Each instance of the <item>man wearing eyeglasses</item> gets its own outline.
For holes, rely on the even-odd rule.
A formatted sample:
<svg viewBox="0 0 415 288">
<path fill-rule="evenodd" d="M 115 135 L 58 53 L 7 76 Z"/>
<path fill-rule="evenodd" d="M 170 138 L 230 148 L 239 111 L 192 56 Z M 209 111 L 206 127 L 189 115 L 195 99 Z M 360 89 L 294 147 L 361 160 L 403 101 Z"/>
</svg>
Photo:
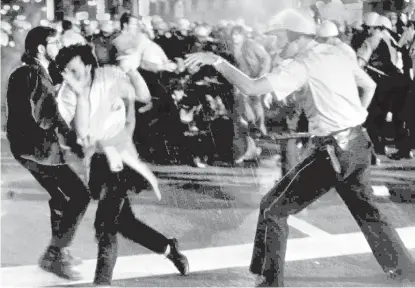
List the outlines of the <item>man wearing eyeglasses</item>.
<svg viewBox="0 0 415 288">
<path fill-rule="evenodd" d="M 50 209 L 51 231 L 51 241 L 44 254 L 39 261 L 39 266 L 44 270 L 63 278 L 73 280 L 80 277 L 73 269 L 73 265 L 79 264 L 80 260 L 70 255 L 67 247 L 71 244 L 78 225 L 84 214 L 90 199 L 88 190 L 76 173 L 65 163 L 63 150 L 59 140 L 62 135 L 68 146 L 73 147 L 73 151 L 77 153 L 76 134 L 65 123 L 58 111 L 56 100 L 56 90 L 48 70 L 49 66 L 57 54 L 61 46 L 55 29 L 47 27 L 38 26 L 30 30 L 25 40 L 25 51 L 21 59 L 24 64 L 13 72 L 9 79 L 7 95 L 7 107 L 8 111 L 7 124 L 7 136 L 12 154 L 17 161 L 28 170 L 37 181 L 50 195 L 49 205 Z"/>
</svg>

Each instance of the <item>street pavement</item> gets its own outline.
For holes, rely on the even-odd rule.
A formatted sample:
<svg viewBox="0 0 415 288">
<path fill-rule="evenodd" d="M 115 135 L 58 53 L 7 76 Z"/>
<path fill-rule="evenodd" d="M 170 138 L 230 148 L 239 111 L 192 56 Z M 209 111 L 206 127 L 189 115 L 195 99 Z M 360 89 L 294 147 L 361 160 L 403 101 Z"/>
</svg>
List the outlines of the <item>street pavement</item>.
<svg viewBox="0 0 415 288">
<path fill-rule="evenodd" d="M 254 287 L 255 280 L 248 270 L 258 212 L 259 201 L 269 188 L 280 176 L 278 166 L 267 164 L 260 167 L 228 168 L 211 167 L 204 169 L 179 166 L 169 167 L 152 166 L 161 180 L 163 199 L 159 203 L 149 190 L 133 197 L 133 206 L 136 216 L 167 236 L 178 238 L 180 247 L 189 258 L 191 274 L 186 277 L 179 276 L 173 265 L 166 259 L 120 237 L 119 259 L 114 274 L 114 286 L 127 287 Z M 29 174 L 13 160 L 8 150 L 6 141 L 1 140 L 1 265 L 2 287 L 59 287 L 64 286 L 81 287 L 90 286 L 95 266 L 97 247 L 94 239 L 93 224 L 97 202 L 92 202 L 81 224 L 71 249 L 74 254 L 83 258 L 85 263 L 78 267 L 83 276 L 81 281 L 69 282 L 46 273 L 37 268 L 36 263 L 49 240 L 49 221 L 48 196 Z M 290 233 L 287 257 L 286 286 L 359 287 L 411 287 L 413 283 L 402 283 L 390 280 L 382 273 L 357 225 L 337 194 L 331 191 L 299 214 L 289 218 Z M 375 202 L 398 231 L 406 245 L 415 257 L 415 205 L 410 203 L 396 203 L 383 196 Z M 372 170 L 373 185 L 381 186 L 388 183 L 405 184 L 404 189 L 410 189 L 415 181 L 414 162 L 404 161 L 399 163 L 386 163 Z M 80 171 L 79 165 L 72 161 L 75 170 Z"/>
</svg>

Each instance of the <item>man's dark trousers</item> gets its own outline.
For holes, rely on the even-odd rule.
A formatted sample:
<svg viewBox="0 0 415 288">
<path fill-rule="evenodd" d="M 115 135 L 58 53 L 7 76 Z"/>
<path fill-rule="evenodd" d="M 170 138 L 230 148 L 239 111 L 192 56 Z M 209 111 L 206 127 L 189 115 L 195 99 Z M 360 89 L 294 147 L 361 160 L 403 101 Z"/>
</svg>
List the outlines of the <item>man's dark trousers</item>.
<svg viewBox="0 0 415 288">
<path fill-rule="evenodd" d="M 90 200 L 90 195 L 85 185 L 75 172 L 67 164 L 57 165 L 43 165 L 31 160 L 27 160 L 16 156 L 16 160 L 22 164 L 32 175 L 43 188 L 48 192 L 51 197 L 49 201 L 52 236 L 51 246 L 62 248 L 68 247 L 71 243 L 73 239 L 79 223 L 83 217 Z"/>
<path fill-rule="evenodd" d="M 117 237 L 118 232 L 126 238 L 145 247 L 155 253 L 162 254 L 166 251 L 169 241 L 166 237 L 145 224 L 136 218 L 132 210 L 131 204 L 127 193 L 133 186 L 138 190 L 144 187 L 144 182 L 142 177 L 127 166 L 120 172 L 114 173 L 110 171 L 106 157 L 100 154 L 95 154 L 91 161 L 90 189 L 95 198 L 99 198 L 99 202 L 95 221 L 96 237 L 98 241 L 98 256 L 94 282 L 95 284 L 104 285 L 110 285 L 117 258 L 117 250 L 118 246 Z"/>
<path fill-rule="evenodd" d="M 333 138 L 331 142 L 340 165 L 340 173 L 335 171 L 325 142 L 332 139 L 328 137 L 316 137 L 311 141 L 309 149 L 309 156 L 283 177 L 261 201 L 260 211 L 250 269 L 252 273 L 263 276 L 269 286 L 283 286 L 284 268 L 288 234 L 288 229 L 287 219 L 289 215 L 296 214 L 332 188 L 335 188 L 349 209 L 365 236 L 377 260 L 385 272 L 390 270 L 407 269 L 413 263 L 409 253 L 395 230 L 391 228 L 387 221 L 372 201 L 372 191 L 369 182 L 368 168 L 371 160 L 371 143 L 367 134 L 361 127 L 355 127 L 342 149 Z"/>
</svg>

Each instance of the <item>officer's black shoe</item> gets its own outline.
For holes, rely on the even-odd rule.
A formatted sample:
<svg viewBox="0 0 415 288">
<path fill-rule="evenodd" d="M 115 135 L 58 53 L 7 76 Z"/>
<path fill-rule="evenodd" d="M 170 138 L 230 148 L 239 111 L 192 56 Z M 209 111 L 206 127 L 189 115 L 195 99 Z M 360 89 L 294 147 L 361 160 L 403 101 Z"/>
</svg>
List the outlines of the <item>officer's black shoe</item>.
<svg viewBox="0 0 415 288">
<path fill-rule="evenodd" d="M 387 271 L 387 274 L 390 279 L 402 282 L 406 282 L 415 283 L 415 271 L 405 272 L 401 269 L 394 269 L 396 270 L 391 270 Z"/>
<path fill-rule="evenodd" d="M 259 277 L 256 282 L 256 283 L 255 287 L 282 287 L 285 285 L 282 283 L 278 284 L 274 281 L 265 277 Z"/>
<path fill-rule="evenodd" d="M 178 243 L 177 239 L 173 238 L 169 240 L 170 253 L 167 256 L 168 259 L 173 262 L 173 263 L 178 270 L 181 274 L 181 275 L 186 276 L 189 272 L 189 264 L 186 256 L 179 252 L 178 247 Z"/>
<path fill-rule="evenodd" d="M 72 269 L 72 265 L 66 258 L 64 254 L 63 254 L 61 250 L 55 247 L 49 247 L 44 254 L 40 259 L 38 264 L 40 268 L 47 272 L 52 273 L 59 277 L 69 280 L 77 280 L 81 279 L 80 274 Z"/>
<path fill-rule="evenodd" d="M 407 159 L 411 159 L 413 158 L 413 154 L 412 151 L 407 152 L 402 151 L 398 151 L 398 152 L 392 154 L 388 156 L 391 160 L 396 160 Z"/>
</svg>

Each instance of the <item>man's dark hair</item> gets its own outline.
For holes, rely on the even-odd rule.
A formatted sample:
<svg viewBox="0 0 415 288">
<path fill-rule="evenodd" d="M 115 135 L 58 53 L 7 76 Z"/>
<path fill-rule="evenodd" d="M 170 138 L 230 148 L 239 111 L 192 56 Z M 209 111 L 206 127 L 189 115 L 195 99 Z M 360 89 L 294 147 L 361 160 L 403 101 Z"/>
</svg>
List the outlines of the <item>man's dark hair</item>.
<svg viewBox="0 0 415 288">
<path fill-rule="evenodd" d="M 71 30 L 73 27 L 73 23 L 71 21 L 67 20 L 63 20 L 62 23 L 62 28 L 63 32 L 68 31 L 66 30 Z"/>
<path fill-rule="evenodd" d="M 246 30 L 241 26 L 239 25 L 234 26 L 231 30 L 231 35 L 233 35 L 235 33 L 239 34 L 244 35 L 246 34 Z"/>
<path fill-rule="evenodd" d="M 85 45 L 75 44 L 77 45 L 72 45 L 65 47 L 61 49 L 56 57 L 55 61 L 59 71 L 61 74 L 71 60 L 79 56 L 81 60 L 85 65 L 92 65 L 91 73 L 92 71 L 92 77 L 94 76 L 94 72 L 98 65 L 97 60 L 90 45 Z"/>
<path fill-rule="evenodd" d="M 124 24 L 129 24 L 131 18 L 135 18 L 130 12 L 126 12 L 124 13 L 123 13 L 120 19 L 120 26 L 121 30 L 124 29 Z"/>
<path fill-rule="evenodd" d="M 37 26 L 30 30 L 27 35 L 25 41 L 25 51 L 21 58 L 21 61 L 27 64 L 33 64 L 38 54 L 38 46 L 40 45 L 47 46 L 47 40 L 49 37 L 53 37 L 57 34 L 57 30 L 53 29 L 53 28 L 41 26 Z"/>
</svg>

